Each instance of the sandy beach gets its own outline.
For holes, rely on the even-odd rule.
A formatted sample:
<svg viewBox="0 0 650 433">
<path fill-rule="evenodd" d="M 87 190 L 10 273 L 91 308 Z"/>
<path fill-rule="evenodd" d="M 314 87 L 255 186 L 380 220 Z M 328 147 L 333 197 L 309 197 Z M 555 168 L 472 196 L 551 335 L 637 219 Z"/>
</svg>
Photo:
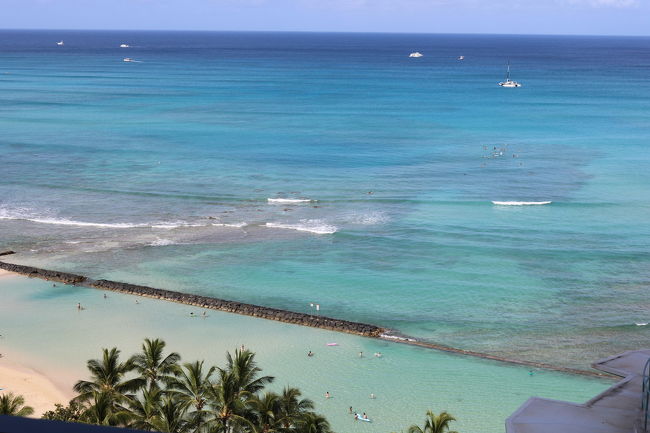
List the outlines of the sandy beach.
<svg viewBox="0 0 650 433">
<path fill-rule="evenodd" d="M 18 363 L 11 361 L 11 354 L 5 352 L 0 340 L 0 373 L 0 394 L 11 392 L 15 394 L 21 395 L 25 398 L 26 404 L 34 408 L 34 417 L 40 417 L 44 412 L 54 408 L 55 403 L 66 404 L 73 396 L 72 392 L 61 389 L 57 386 L 46 376 L 32 369 Z M 0 278 L 7 278 L 17 275 L 0 269 Z"/>
<path fill-rule="evenodd" d="M 7 357 L 5 353 L 0 360 L 0 394 L 11 392 L 15 394 L 22 395 L 25 399 L 26 404 L 34 408 L 34 417 L 39 417 L 46 411 L 53 409 L 56 403 L 66 404 L 73 396 L 73 392 L 67 392 L 59 388 L 48 378 L 44 375 L 34 370 L 18 364 L 7 361 Z"/>
</svg>

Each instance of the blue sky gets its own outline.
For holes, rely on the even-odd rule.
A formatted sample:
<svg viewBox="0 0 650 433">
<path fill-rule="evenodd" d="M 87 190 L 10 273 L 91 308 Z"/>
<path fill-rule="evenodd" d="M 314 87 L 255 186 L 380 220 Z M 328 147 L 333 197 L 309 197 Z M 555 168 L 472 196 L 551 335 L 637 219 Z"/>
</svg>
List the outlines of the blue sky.
<svg viewBox="0 0 650 433">
<path fill-rule="evenodd" d="M 650 0 L 0 0 L 0 28 L 59 29 L 144 29 L 208 30 L 344 31 L 379 32 L 564 34 L 587 34 L 650 35 Z"/>
</svg>

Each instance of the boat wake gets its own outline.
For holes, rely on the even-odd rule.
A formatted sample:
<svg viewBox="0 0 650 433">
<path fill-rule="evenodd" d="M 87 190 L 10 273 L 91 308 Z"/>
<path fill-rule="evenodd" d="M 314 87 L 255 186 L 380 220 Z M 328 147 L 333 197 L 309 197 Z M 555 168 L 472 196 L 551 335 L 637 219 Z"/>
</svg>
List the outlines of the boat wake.
<svg viewBox="0 0 650 433">
<path fill-rule="evenodd" d="M 553 202 L 551 201 L 493 201 L 491 202 L 495 205 L 504 206 L 520 206 L 541 205 L 545 205 L 550 204 Z"/>
</svg>

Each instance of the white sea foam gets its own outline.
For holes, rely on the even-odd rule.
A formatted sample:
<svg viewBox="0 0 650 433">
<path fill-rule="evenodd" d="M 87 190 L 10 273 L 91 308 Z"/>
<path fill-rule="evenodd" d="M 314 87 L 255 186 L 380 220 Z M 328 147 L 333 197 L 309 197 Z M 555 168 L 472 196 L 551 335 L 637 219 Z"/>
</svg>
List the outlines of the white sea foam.
<svg viewBox="0 0 650 433">
<path fill-rule="evenodd" d="M 390 219 L 387 215 L 381 212 L 373 212 L 369 213 L 354 214 L 347 218 L 350 223 L 354 224 L 363 225 L 374 225 L 386 223 Z"/>
<path fill-rule="evenodd" d="M 539 201 L 535 202 L 531 201 L 493 201 L 491 202 L 495 205 L 506 206 L 517 206 L 538 205 L 545 205 L 550 204 L 553 202 L 551 201 Z"/>
<path fill-rule="evenodd" d="M 163 222 L 151 224 L 151 228 L 158 229 L 171 229 L 189 227 L 203 227 L 206 225 L 200 224 L 191 224 L 186 222 L 180 221 L 174 222 Z"/>
<path fill-rule="evenodd" d="M 171 240 L 167 239 L 159 238 L 154 241 L 148 244 L 150 246 L 162 246 L 171 245 L 175 244 L 175 242 Z"/>
<path fill-rule="evenodd" d="M 240 228 L 244 227 L 248 225 L 246 222 L 241 222 L 239 223 L 213 223 L 210 225 L 214 226 L 223 227 Z"/>
<path fill-rule="evenodd" d="M 28 221 L 41 224 L 61 225 L 66 226 L 125 229 L 132 228 L 143 228 L 150 227 L 156 229 L 172 229 L 182 227 L 199 227 L 203 225 L 199 224 L 191 224 L 183 221 L 167 222 L 143 223 L 110 223 L 79 221 L 65 218 L 43 215 L 45 212 L 39 214 L 31 209 L 23 207 L 16 207 L 14 208 L 0 208 L 0 219 L 9 220 L 17 220 Z"/>
<path fill-rule="evenodd" d="M 313 202 L 317 202 L 317 200 L 307 199 L 301 199 L 279 198 L 267 198 L 268 203 L 285 204 L 307 203 Z"/>
<path fill-rule="evenodd" d="M 332 234 L 337 232 L 337 227 L 326 223 L 321 220 L 313 219 L 308 220 L 302 220 L 297 224 L 292 224 L 268 222 L 265 225 L 266 227 L 301 231 L 308 232 L 316 234 Z"/>
</svg>

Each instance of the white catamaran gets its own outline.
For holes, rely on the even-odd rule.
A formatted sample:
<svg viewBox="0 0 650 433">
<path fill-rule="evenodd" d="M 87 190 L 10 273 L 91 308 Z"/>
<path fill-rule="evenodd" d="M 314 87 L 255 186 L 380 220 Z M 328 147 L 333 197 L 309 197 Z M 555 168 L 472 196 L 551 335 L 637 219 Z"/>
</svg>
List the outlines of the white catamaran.
<svg viewBox="0 0 650 433">
<path fill-rule="evenodd" d="M 511 88 L 520 87 L 523 85 L 519 83 L 510 79 L 510 63 L 508 60 L 507 68 L 507 72 L 505 81 L 501 82 L 498 83 L 499 86 L 504 87 Z"/>
</svg>

